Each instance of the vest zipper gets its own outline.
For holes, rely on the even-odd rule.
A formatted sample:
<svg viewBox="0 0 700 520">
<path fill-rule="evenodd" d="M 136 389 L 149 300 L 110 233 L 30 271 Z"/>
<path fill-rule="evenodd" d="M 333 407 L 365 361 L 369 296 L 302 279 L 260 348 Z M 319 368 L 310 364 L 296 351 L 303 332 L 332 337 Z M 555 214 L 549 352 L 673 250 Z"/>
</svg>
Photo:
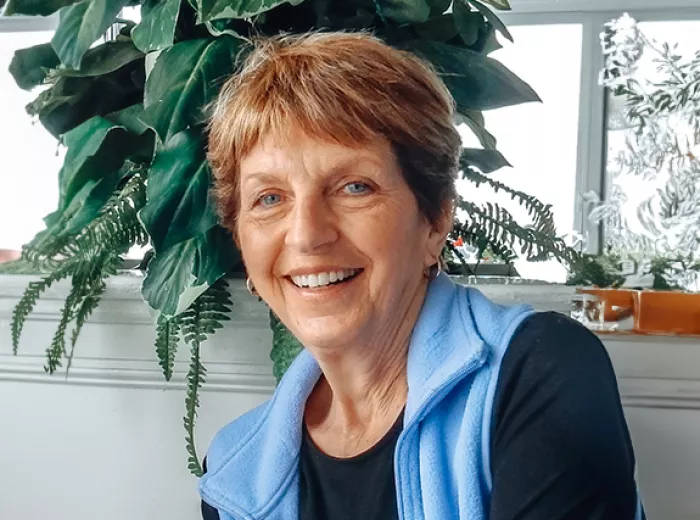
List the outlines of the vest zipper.
<svg viewBox="0 0 700 520">
<path fill-rule="evenodd" d="M 430 407 L 443 397 L 443 395 L 452 390 L 456 384 L 476 369 L 483 365 L 487 355 L 483 354 L 474 359 L 449 378 L 440 386 L 432 391 L 419 407 L 409 422 L 399 436 L 396 447 L 394 461 L 395 480 L 399 520 L 405 520 L 406 517 L 404 513 L 405 507 L 402 482 L 404 477 L 400 470 L 405 469 L 407 478 L 410 478 L 407 468 L 401 468 L 401 456 L 405 438 L 410 431 L 415 427 L 429 410 Z M 412 496 L 407 499 L 414 502 L 411 505 L 412 510 L 417 510 L 414 498 Z M 417 516 L 409 516 L 410 520 L 418 520 Z"/>
</svg>

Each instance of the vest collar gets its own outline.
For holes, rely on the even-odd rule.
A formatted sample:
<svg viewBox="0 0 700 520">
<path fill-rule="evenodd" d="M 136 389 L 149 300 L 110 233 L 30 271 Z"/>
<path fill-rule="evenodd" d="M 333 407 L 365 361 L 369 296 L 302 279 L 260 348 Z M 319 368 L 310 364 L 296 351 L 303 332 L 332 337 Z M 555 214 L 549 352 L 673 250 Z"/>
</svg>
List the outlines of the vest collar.
<svg viewBox="0 0 700 520">
<path fill-rule="evenodd" d="M 294 518 L 288 514 L 298 506 L 298 491 L 293 493 L 293 486 L 298 486 L 298 460 L 301 443 L 303 413 L 306 401 L 321 375 L 320 367 L 308 351 L 303 350 L 291 366 L 264 410 L 260 419 L 231 450 L 224 463 L 214 471 L 204 476 L 200 484 L 202 495 L 213 506 L 228 512 L 241 519 Z M 487 358 L 486 347 L 474 324 L 470 303 L 470 290 L 455 284 L 443 273 L 430 284 L 410 341 L 407 367 L 408 393 L 404 422 L 405 426 L 420 420 L 441 397 L 441 390 L 481 366 Z"/>
</svg>

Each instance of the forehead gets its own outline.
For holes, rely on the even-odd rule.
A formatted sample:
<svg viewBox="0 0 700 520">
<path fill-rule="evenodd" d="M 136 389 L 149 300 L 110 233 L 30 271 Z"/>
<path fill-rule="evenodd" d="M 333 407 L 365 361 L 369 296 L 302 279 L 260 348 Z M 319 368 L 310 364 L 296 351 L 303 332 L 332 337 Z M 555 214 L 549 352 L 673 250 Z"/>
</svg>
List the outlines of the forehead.
<svg viewBox="0 0 700 520">
<path fill-rule="evenodd" d="M 361 143 L 348 145 L 337 142 L 310 137 L 302 134 L 281 137 L 269 136 L 260 141 L 240 162 L 240 176 L 243 183 L 263 176 L 300 173 L 311 175 L 327 175 L 343 170 L 355 168 L 386 170 L 396 168 L 396 160 L 390 143 L 385 139 L 377 138 Z"/>
</svg>

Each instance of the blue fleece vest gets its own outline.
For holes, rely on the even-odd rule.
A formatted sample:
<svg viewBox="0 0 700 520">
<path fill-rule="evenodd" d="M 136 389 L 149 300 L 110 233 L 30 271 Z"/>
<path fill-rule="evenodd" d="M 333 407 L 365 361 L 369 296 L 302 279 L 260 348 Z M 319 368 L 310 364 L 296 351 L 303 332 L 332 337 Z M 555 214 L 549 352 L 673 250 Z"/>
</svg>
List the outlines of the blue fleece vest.
<svg viewBox="0 0 700 520">
<path fill-rule="evenodd" d="M 431 283 L 410 341 L 407 367 L 408 391 L 403 430 L 397 442 L 394 463 L 399 517 L 403 520 L 487 520 L 491 483 L 489 448 L 493 399 L 502 358 L 516 329 L 533 311 L 527 306 L 506 307 L 494 304 L 476 290 L 457 285 L 444 274 Z M 207 455 L 208 473 L 200 480 L 200 492 L 204 500 L 219 510 L 221 520 L 298 520 L 299 476 L 298 465 L 302 434 L 302 421 L 305 403 L 321 374 L 320 368 L 308 351 L 302 351 L 281 382 L 270 401 L 244 415 L 222 429 L 213 440 Z"/>
</svg>

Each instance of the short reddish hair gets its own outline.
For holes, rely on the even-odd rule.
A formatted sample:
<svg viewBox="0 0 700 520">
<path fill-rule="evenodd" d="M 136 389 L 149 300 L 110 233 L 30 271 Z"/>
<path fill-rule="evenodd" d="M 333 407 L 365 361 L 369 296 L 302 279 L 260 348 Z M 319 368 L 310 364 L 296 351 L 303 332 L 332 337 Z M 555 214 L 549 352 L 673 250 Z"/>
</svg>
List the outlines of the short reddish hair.
<svg viewBox="0 0 700 520">
<path fill-rule="evenodd" d="M 209 128 L 208 156 L 214 173 L 214 194 L 223 225 L 235 233 L 239 201 L 239 164 L 266 135 L 289 139 L 292 128 L 311 137 L 347 146 L 360 146 L 377 137 L 385 138 L 391 143 L 406 181 L 416 198 L 421 213 L 434 224 L 454 200 L 461 139 L 454 125 L 454 102 L 449 92 L 432 67 L 411 53 L 395 49 L 366 33 L 321 32 L 301 35 L 285 35 L 255 41 L 240 70 L 226 82 L 215 104 Z"/>
</svg>

